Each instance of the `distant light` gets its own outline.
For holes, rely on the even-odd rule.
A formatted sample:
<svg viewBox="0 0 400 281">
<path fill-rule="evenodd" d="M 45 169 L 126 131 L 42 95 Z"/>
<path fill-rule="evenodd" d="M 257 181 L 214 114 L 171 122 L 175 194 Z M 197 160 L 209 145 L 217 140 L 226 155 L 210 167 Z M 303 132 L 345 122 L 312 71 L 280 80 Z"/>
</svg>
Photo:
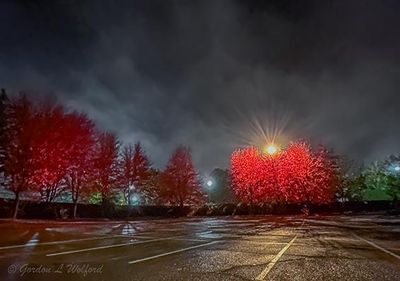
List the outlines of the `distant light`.
<svg viewBox="0 0 400 281">
<path fill-rule="evenodd" d="M 132 205 L 139 205 L 140 203 L 140 198 L 139 196 L 135 194 L 136 195 L 131 196 L 130 201 Z"/>
<path fill-rule="evenodd" d="M 270 154 L 268 155 L 273 155 L 277 153 L 278 152 L 278 148 L 277 146 L 273 144 L 269 144 L 266 148 L 266 153 Z"/>
<path fill-rule="evenodd" d="M 213 181 L 212 180 L 208 180 L 206 183 L 208 187 L 211 187 L 213 185 Z"/>
<path fill-rule="evenodd" d="M 399 170 L 400 172 L 400 166 L 396 166 L 395 165 L 394 170 L 398 172 Z"/>
</svg>

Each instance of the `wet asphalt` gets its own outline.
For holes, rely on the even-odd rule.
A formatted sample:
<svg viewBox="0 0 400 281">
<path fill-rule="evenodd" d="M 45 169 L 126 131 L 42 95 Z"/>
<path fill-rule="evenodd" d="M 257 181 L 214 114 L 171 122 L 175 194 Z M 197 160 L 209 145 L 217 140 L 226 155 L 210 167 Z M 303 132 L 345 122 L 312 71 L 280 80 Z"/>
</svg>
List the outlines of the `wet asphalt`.
<svg viewBox="0 0 400 281">
<path fill-rule="evenodd" d="M 353 216 L 272 216 L 197 218 L 121 221 L 77 221 L 73 222 L 23 221 L 14 222 L 5 220 L 0 221 L 0 280 L 204 280 L 400 280 L 400 218 L 380 215 Z"/>
</svg>

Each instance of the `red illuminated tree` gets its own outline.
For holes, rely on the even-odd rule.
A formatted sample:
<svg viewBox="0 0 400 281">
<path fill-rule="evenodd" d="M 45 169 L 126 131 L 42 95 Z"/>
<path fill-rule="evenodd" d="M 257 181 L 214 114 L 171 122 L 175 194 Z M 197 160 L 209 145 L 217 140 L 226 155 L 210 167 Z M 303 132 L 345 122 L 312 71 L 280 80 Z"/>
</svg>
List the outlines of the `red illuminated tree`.
<svg viewBox="0 0 400 281">
<path fill-rule="evenodd" d="M 32 186 L 32 181 L 35 170 L 34 159 L 35 149 L 34 140 L 37 129 L 35 121 L 35 110 L 33 105 L 29 99 L 25 96 L 22 96 L 9 102 L 7 110 L 7 127 L 6 134 L 7 142 L 4 147 L 4 173 L 7 183 L 6 187 L 15 194 L 15 203 L 13 213 L 14 220 L 17 216 L 20 200 L 21 193 L 29 190 Z"/>
<path fill-rule="evenodd" d="M 262 196 L 264 187 L 264 178 L 257 173 L 262 170 L 263 166 L 263 160 L 258 149 L 254 147 L 249 147 L 234 152 L 232 156 L 231 162 L 232 178 L 233 185 L 236 195 L 244 201 L 252 204 L 261 200 L 262 200 Z"/>
<path fill-rule="evenodd" d="M 97 142 L 95 146 L 94 157 L 94 164 L 93 171 L 94 185 L 97 191 L 101 194 L 102 198 L 102 203 L 105 204 L 109 203 L 113 190 L 118 187 L 119 183 L 119 167 L 118 163 L 119 147 L 119 143 L 115 135 L 110 133 L 100 133 L 97 139 Z"/>
<path fill-rule="evenodd" d="M 182 206 L 187 203 L 190 204 L 203 202 L 204 195 L 201 189 L 201 185 L 197 174 L 193 164 L 191 154 L 189 149 L 184 147 L 178 147 L 172 155 L 166 167 L 161 176 L 162 187 L 161 196 L 168 202 Z"/>
<path fill-rule="evenodd" d="M 159 205 L 163 203 L 162 192 L 162 185 L 161 181 L 162 173 L 159 169 L 151 168 L 149 172 L 149 176 L 147 182 L 146 180 L 144 191 L 143 189 L 144 197 L 144 202 L 147 204 L 152 204 Z"/>
<path fill-rule="evenodd" d="M 141 147 L 140 143 L 136 143 L 134 147 L 130 144 L 124 147 L 122 154 L 121 164 L 120 171 L 121 171 L 123 191 L 129 205 L 131 204 L 130 199 L 133 192 L 139 192 L 142 194 L 146 194 L 146 184 L 150 177 L 150 162 L 147 156 Z"/>
<path fill-rule="evenodd" d="M 312 181 L 314 176 L 314 156 L 308 143 L 304 142 L 298 142 L 290 145 L 289 147 L 282 155 L 278 165 L 278 173 L 277 173 L 280 191 L 283 197 L 285 202 L 305 202 L 309 201 L 309 196 L 313 189 Z"/>
<path fill-rule="evenodd" d="M 93 178 L 95 134 L 93 122 L 84 114 L 72 113 L 67 116 L 66 118 L 68 126 L 66 126 L 63 134 L 68 136 L 67 138 L 71 140 L 70 147 L 70 152 L 68 155 L 68 160 L 69 164 L 64 177 L 66 186 L 71 193 L 73 204 L 74 202 L 73 217 L 75 218 L 77 214 L 77 208 L 79 200 L 81 199 L 83 195 L 88 195 Z"/>
<path fill-rule="evenodd" d="M 5 150 L 5 175 L 7 179 L 7 186 L 16 196 L 16 205 L 13 216 L 16 217 L 21 193 L 28 190 L 40 193 L 43 201 L 50 202 L 59 196 L 68 187 L 72 194 L 72 200 L 76 203 L 83 178 L 82 174 L 87 174 L 89 160 L 85 159 L 89 156 L 94 143 L 93 134 L 93 124 L 86 116 L 75 113 L 66 113 L 63 107 L 53 103 L 38 101 L 34 103 L 26 97 L 20 97 L 10 103 L 7 112 L 7 126 L 6 133 L 9 140 Z"/>
<path fill-rule="evenodd" d="M 67 119 L 63 108 L 59 105 L 45 104 L 39 105 L 37 114 L 35 118 L 36 130 L 34 141 L 35 145 L 34 156 L 35 172 L 33 178 L 33 183 L 40 192 L 43 201 L 47 202 L 51 202 L 60 195 L 64 188 L 63 182 L 68 168 L 72 157 L 72 146 L 77 135 L 72 134 L 68 134 L 68 127 L 70 125 Z"/>
<path fill-rule="evenodd" d="M 231 161 L 232 179 L 233 187 L 236 195 L 244 201 L 250 203 L 250 204 L 262 202 L 273 202 L 278 200 L 279 195 L 277 177 L 277 164 L 281 156 L 277 155 L 270 156 L 265 154 L 255 147 L 249 147 L 237 151 L 233 153 Z"/>
<path fill-rule="evenodd" d="M 311 193 L 309 198 L 311 202 L 316 203 L 327 203 L 332 202 L 335 198 L 336 193 L 340 191 L 341 186 L 342 182 L 340 164 L 340 158 L 336 155 L 335 155 L 325 147 L 321 145 L 318 149 L 315 155 L 313 174 L 313 186 L 314 184 L 313 192 Z"/>
<path fill-rule="evenodd" d="M 333 200 L 338 184 L 337 175 L 338 175 L 334 157 L 325 149 L 321 147 L 317 152 L 313 152 L 310 145 L 306 142 L 294 142 L 287 149 L 276 154 L 272 155 L 265 154 L 256 148 L 251 147 L 235 151 L 232 156 L 231 161 L 231 167 L 233 187 L 236 194 L 242 201 L 251 203 L 266 202 L 318 203 L 326 203 Z"/>
</svg>

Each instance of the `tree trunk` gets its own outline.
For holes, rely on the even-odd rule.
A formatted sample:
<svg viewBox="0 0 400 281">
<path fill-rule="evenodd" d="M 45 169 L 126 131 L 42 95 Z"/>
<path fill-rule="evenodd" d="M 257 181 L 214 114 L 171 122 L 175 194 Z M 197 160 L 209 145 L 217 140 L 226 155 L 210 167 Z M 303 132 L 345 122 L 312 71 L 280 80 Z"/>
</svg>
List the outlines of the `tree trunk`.
<svg viewBox="0 0 400 281">
<path fill-rule="evenodd" d="M 253 200 L 253 191 L 254 190 L 250 189 L 250 202 L 249 211 L 249 215 L 253 215 L 253 209 L 254 205 Z"/>
<path fill-rule="evenodd" d="M 183 207 L 184 203 L 183 197 L 180 195 L 179 198 L 179 202 L 181 209 Z"/>
<path fill-rule="evenodd" d="M 127 200 L 129 208 L 130 210 L 131 208 L 131 200 L 132 192 L 130 189 L 128 192 Z"/>
<path fill-rule="evenodd" d="M 74 220 L 77 216 L 78 201 L 76 199 L 74 202 L 73 215 Z"/>
<path fill-rule="evenodd" d="M 17 217 L 19 206 L 20 198 L 20 194 L 18 191 L 16 194 L 14 209 L 13 214 L 13 219 L 15 220 Z"/>
</svg>

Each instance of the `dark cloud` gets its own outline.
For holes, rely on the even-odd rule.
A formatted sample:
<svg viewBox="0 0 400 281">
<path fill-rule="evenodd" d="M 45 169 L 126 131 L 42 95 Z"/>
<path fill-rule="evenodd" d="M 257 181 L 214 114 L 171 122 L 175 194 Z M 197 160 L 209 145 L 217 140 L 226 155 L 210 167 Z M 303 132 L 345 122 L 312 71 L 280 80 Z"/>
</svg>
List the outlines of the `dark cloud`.
<svg viewBox="0 0 400 281">
<path fill-rule="evenodd" d="M 399 119 L 400 59 L 400 1 L 211 1 L 100 1 L 3 1 L 0 5 L 0 72 L 1 86 L 14 93 L 21 90 L 54 94 L 72 108 L 86 111 L 101 128 L 116 131 L 124 142 L 141 140 L 157 166 L 164 165 L 171 151 L 179 144 L 191 145 L 198 168 L 205 172 L 217 166 L 225 168 L 228 164 L 230 154 L 235 147 L 248 143 L 258 144 L 263 132 L 280 131 L 279 140 L 285 142 L 299 138 L 308 138 L 315 142 L 326 143 L 341 153 L 345 153 L 358 160 L 381 158 L 391 153 L 399 153 L 400 132 L 397 128 Z"/>
</svg>

